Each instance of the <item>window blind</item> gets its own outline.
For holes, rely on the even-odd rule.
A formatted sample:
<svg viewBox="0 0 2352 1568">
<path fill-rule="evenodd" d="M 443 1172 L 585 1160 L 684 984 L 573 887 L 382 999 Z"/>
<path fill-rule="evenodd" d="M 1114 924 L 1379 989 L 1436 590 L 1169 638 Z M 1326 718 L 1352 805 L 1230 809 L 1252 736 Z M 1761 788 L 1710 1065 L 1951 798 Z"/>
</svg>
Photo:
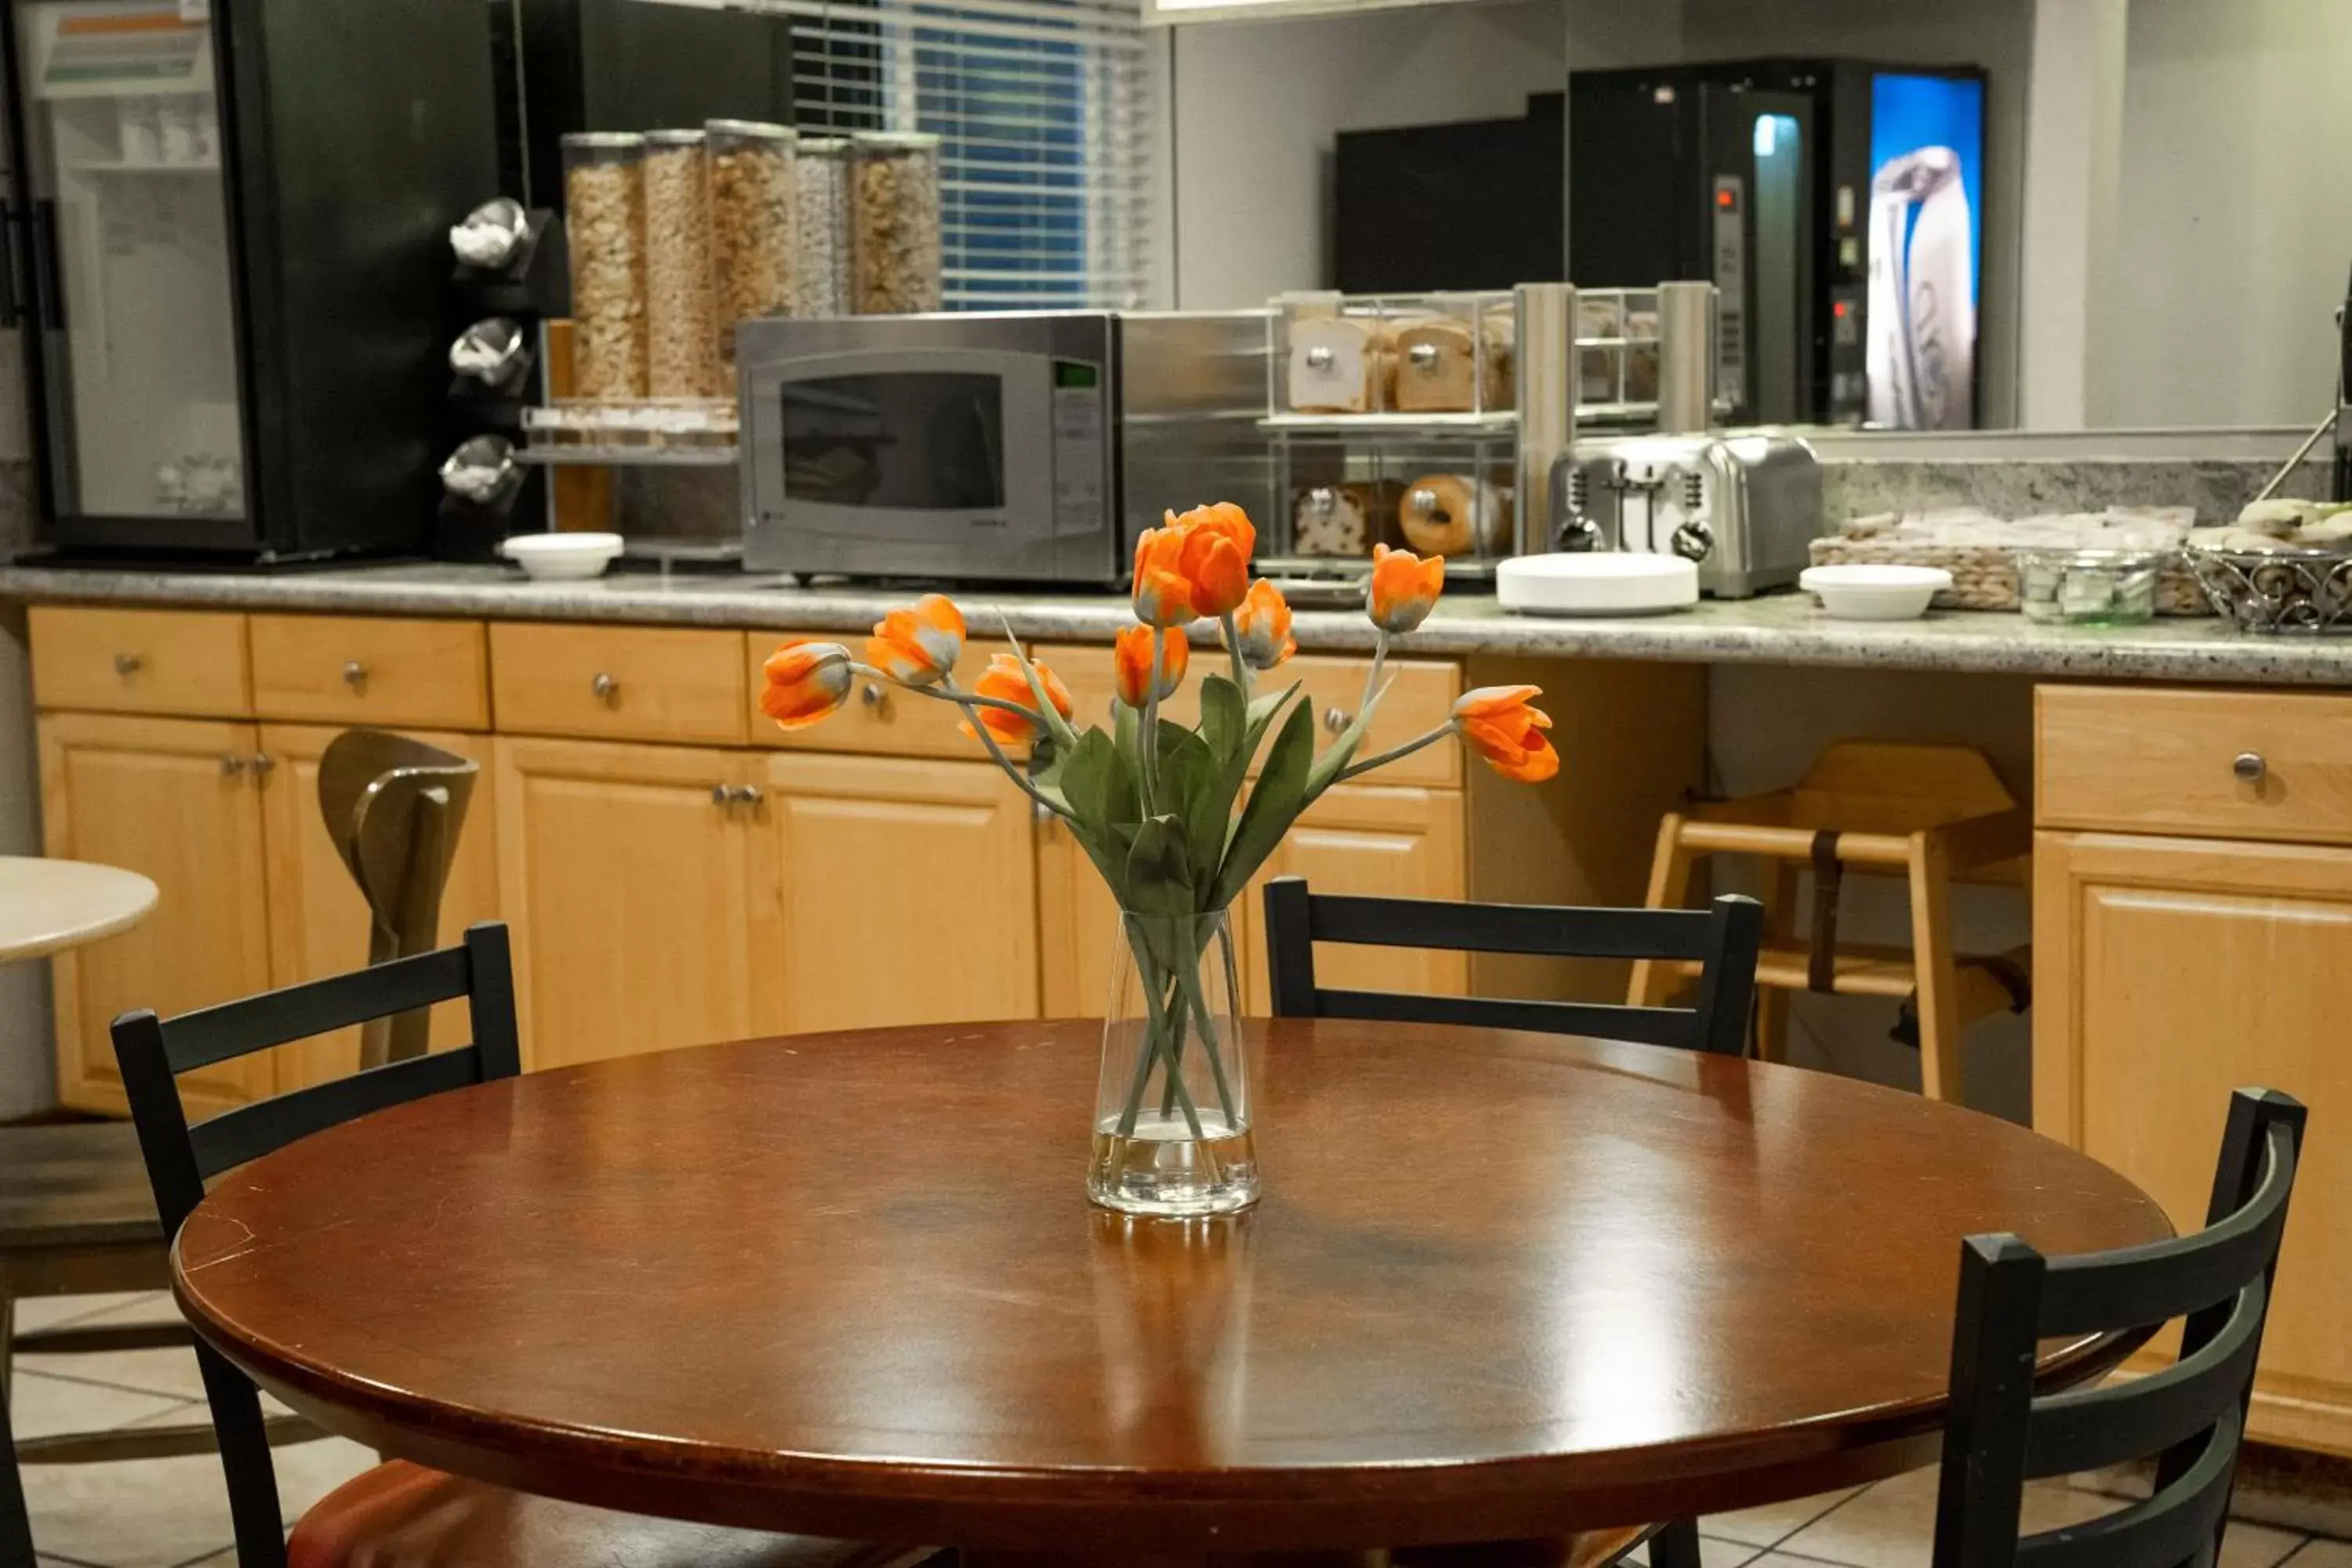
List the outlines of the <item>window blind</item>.
<svg viewBox="0 0 2352 1568">
<path fill-rule="evenodd" d="M 1151 184 L 1158 120 L 1140 0 L 730 0 L 727 8 L 764 14 L 790 26 L 792 119 L 804 135 L 859 130 L 929 132 L 940 136 L 944 300 L 949 310 L 1142 307 L 1151 298 Z"/>
</svg>

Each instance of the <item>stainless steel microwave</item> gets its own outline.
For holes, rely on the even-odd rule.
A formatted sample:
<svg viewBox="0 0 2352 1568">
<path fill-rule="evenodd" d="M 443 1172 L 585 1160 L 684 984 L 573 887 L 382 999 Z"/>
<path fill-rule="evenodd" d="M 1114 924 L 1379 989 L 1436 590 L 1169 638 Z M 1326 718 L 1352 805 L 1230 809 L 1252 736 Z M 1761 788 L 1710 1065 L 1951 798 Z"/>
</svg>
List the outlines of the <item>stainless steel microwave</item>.
<svg viewBox="0 0 2352 1568">
<path fill-rule="evenodd" d="M 738 329 L 746 568 L 797 574 L 1111 584 L 1123 579 L 1133 537 L 1168 508 L 1232 498 L 1255 511 L 1271 501 L 1273 463 L 1255 421 L 1265 411 L 1266 335 L 1263 312 L 1133 313 L 1058 311 L 756 321 Z"/>
</svg>

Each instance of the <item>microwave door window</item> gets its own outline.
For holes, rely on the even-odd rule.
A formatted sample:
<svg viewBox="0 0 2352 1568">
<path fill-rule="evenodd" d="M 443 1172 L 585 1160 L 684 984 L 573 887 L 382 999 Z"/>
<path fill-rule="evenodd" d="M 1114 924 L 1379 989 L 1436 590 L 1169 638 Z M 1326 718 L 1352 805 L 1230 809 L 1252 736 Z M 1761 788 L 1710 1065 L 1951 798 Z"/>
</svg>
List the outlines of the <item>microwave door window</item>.
<svg viewBox="0 0 2352 1568">
<path fill-rule="evenodd" d="M 1006 502 L 1002 378 L 992 374 L 890 373 L 783 381 L 779 387 L 785 494 L 789 500 L 883 511 L 1001 512 Z"/>
</svg>

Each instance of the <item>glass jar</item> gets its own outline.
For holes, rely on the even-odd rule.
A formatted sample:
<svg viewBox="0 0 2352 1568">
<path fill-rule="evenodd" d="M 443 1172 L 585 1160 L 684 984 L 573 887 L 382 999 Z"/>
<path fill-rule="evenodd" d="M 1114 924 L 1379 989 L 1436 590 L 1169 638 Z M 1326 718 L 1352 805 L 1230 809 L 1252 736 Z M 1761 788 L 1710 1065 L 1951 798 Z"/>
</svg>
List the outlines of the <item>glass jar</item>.
<svg viewBox="0 0 2352 1568">
<path fill-rule="evenodd" d="M 566 220 L 572 277 L 573 334 L 573 396 L 593 399 L 642 398 L 647 391 L 644 184 L 645 138 L 630 133 L 570 133 L 561 139 L 565 172 Z"/>
<path fill-rule="evenodd" d="M 940 139 L 931 134 L 867 132 L 853 137 L 851 177 L 853 308 L 857 314 L 888 314 L 940 310 L 943 281 L 940 229 Z"/>
<path fill-rule="evenodd" d="M 1087 1184 L 1088 1197 L 1100 1206 L 1132 1214 L 1175 1217 L 1225 1213 L 1255 1204 L 1260 1190 L 1246 1042 L 1238 1018 L 1236 966 L 1227 910 L 1161 915 L 1122 912 L 1113 958 L 1115 972 L 1105 1025 Z"/>
<path fill-rule="evenodd" d="M 660 130 L 645 135 L 644 184 L 648 392 L 656 399 L 698 399 L 719 395 L 722 391 L 718 337 L 718 312 L 711 255 L 710 191 L 707 138 L 701 130 Z"/>
<path fill-rule="evenodd" d="M 2063 548 L 2018 551 L 2016 556 L 2020 575 L 2020 608 L 2027 618 L 2037 621 L 2081 625 L 2128 626 L 2147 623 L 2154 616 L 2158 573 L 2170 558 L 2163 552 Z"/>
<path fill-rule="evenodd" d="M 803 138 L 797 143 L 794 174 L 796 199 L 795 227 L 794 316 L 825 318 L 849 314 L 850 300 L 848 139 L 836 137 Z"/>
<path fill-rule="evenodd" d="M 710 256 L 717 298 L 717 342 L 721 373 L 732 380 L 735 325 L 742 321 L 793 314 L 795 307 L 796 132 L 790 127 L 745 121 L 714 120 L 706 124 L 709 162 Z"/>
</svg>

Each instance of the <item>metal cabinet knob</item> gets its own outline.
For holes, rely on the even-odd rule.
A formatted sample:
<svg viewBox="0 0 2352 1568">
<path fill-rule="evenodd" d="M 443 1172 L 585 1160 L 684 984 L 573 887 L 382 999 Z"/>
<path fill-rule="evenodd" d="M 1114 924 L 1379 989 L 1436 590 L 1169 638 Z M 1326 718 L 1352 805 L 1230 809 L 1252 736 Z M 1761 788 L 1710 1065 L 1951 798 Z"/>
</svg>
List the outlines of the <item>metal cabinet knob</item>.
<svg viewBox="0 0 2352 1568">
<path fill-rule="evenodd" d="M 355 693 L 362 691 L 368 678 L 367 667 L 360 660 L 347 660 L 341 668 L 341 679 Z"/>
<path fill-rule="evenodd" d="M 714 784 L 709 788 L 709 797 L 712 803 L 722 807 L 730 804 L 732 798 L 731 787 L 723 784 Z"/>
<path fill-rule="evenodd" d="M 1322 722 L 1327 731 L 1334 735 L 1342 734 L 1352 721 L 1352 716 L 1335 705 L 1326 709 L 1322 717 Z"/>
<path fill-rule="evenodd" d="M 146 661 L 142 655 L 132 653 L 118 653 L 113 657 L 112 666 L 118 676 L 127 679 L 134 675 L 143 668 Z"/>
<path fill-rule="evenodd" d="M 273 770 L 277 764 L 274 758 L 265 753 L 257 753 L 252 756 L 248 764 L 252 773 L 258 778 L 266 775 Z"/>
<path fill-rule="evenodd" d="M 2267 767 L 2264 758 L 2258 752 L 2245 752 L 2238 754 L 2233 760 L 2231 770 L 2236 778 L 2250 784 L 2259 783 L 2266 776 Z"/>
<path fill-rule="evenodd" d="M 869 682 L 861 687 L 860 695 L 864 706 L 870 710 L 882 710 L 886 705 L 887 694 L 878 683 Z"/>
<path fill-rule="evenodd" d="M 755 805 L 763 799 L 763 790 L 758 785 L 741 785 L 733 787 L 730 792 L 731 798 L 738 804 Z"/>
<path fill-rule="evenodd" d="M 248 766 L 248 758 L 236 754 L 225 754 L 219 760 L 220 770 L 223 776 L 232 778 L 241 775 Z"/>
<path fill-rule="evenodd" d="M 607 672 L 599 671 L 593 678 L 591 683 L 592 694 L 608 706 L 616 706 L 618 701 L 619 681 Z"/>
</svg>

